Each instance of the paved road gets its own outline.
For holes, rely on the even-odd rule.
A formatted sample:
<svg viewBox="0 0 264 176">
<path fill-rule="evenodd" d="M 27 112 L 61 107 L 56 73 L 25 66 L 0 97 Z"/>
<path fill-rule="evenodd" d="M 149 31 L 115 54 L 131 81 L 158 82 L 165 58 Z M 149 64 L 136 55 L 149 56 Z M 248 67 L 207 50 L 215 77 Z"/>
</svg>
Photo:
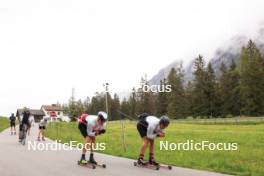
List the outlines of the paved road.
<svg viewBox="0 0 264 176">
<path fill-rule="evenodd" d="M 80 151 L 75 150 L 71 151 L 32 151 L 28 150 L 28 146 L 23 146 L 18 143 L 17 136 L 11 136 L 9 129 L 8 129 L 0 133 L 0 175 L 3 176 L 104 176 L 102 175 L 109 176 L 156 176 L 224 176 L 224 174 L 213 173 L 211 172 L 201 171 L 183 168 L 175 167 L 171 171 L 167 170 L 161 170 L 157 171 L 144 168 L 138 168 L 133 166 L 133 160 L 122 158 L 101 154 L 96 154 L 96 158 L 98 161 L 102 161 L 108 165 L 106 169 L 97 168 L 94 170 L 88 168 L 82 167 L 77 165 L 77 161 L 80 156 Z M 32 129 L 31 135 L 27 139 L 32 142 L 36 141 L 37 125 Z M 52 143 L 52 141 L 48 140 L 46 141 L 37 143 Z"/>
</svg>

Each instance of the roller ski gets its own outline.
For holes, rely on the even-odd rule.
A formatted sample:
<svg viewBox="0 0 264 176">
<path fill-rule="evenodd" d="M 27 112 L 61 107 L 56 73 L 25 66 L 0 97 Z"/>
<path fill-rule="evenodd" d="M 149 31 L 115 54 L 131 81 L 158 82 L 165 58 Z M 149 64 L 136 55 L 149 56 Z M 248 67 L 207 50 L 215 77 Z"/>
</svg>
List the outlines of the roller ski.
<svg viewBox="0 0 264 176">
<path fill-rule="evenodd" d="M 85 160 L 86 159 L 80 159 L 82 160 L 78 160 L 77 163 L 79 166 L 87 167 L 88 168 L 94 169 L 97 167 L 95 165 Z"/>
<path fill-rule="evenodd" d="M 91 163 L 92 164 L 96 167 L 105 168 L 106 168 L 106 165 L 104 164 L 98 164 L 100 163 L 95 164 Z M 89 163 L 91 162 L 87 162 Z"/>
<path fill-rule="evenodd" d="M 90 157 L 88 162 L 91 164 L 92 164 L 97 167 L 106 168 L 106 165 L 105 164 L 101 164 L 95 161 L 93 153 L 92 154 L 91 152 Z"/>
<path fill-rule="evenodd" d="M 164 165 L 156 162 L 153 156 L 151 156 L 151 158 L 149 160 L 149 164 L 159 166 L 160 169 L 167 169 L 171 170 L 172 168 L 172 166 L 168 165 Z"/>
<path fill-rule="evenodd" d="M 172 166 L 168 165 L 165 165 L 159 164 L 159 166 L 161 169 L 165 169 L 172 170 Z"/>
<path fill-rule="evenodd" d="M 145 168 L 157 170 L 161 169 L 160 168 L 158 163 L 148 162 L 146 162 L 142 159 L 138 159 L 138 161 L 136 162 L 134 162 L 134 166 Z"/>
<path fill-rule="evenodd" d="M 79 166 L 80 165 L 90 165 L 94 170 L 96 167 L 105 168 L 106 168 L 106 165 L 105 164 L 101 164 L 95 161 L 93 155 L 94 154 L 90 154 L 90 156 L 89 161 L 86 161 L 84 156 L 83 155 L 80 161 L 78 161 Z"/>
</svg>

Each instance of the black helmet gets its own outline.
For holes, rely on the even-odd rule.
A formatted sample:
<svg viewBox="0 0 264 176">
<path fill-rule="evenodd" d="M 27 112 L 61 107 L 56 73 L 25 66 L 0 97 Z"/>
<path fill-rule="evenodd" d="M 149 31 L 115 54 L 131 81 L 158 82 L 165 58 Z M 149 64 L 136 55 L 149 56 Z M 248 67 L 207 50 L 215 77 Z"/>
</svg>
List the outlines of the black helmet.
<svg viewBox="0 0 264 176">
<path fill-rule="evenodd" d="M 168 126 L 170 122 L 169 118 L 167 117 L 169 116 L 164 115 L 160 117 L 160 124 L 162 124 L 166 126 Z"/>
</svg>

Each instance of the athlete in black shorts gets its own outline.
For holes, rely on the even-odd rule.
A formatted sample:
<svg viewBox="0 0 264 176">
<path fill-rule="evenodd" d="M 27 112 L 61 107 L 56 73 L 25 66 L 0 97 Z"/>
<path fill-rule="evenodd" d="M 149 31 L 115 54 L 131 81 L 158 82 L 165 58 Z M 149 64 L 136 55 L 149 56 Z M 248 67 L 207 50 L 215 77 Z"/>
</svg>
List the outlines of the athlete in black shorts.
<svg viewBox="0 0 264 176">
<path fill-rule="evenodd" d="M 16 135 L 16 126 L 15 128 L 16 124 L 16 118 L 14 114 L 15 113 L 12 113 L 9 119 L 10 120 L 11 134 L 12 136 L 13 134 Z"/>
<path fill-rule="evenodd" d="M 78 127 L 80 131 L 80 132 L 84 138 L 84 145 L 80 161 L 83 164 L 87 164 L 88 162 L 86 159 L 86 152 L 88 148 L 86 147 L 89 147 L 90 153 L 89 162 L 93 164 L 97 164 L 97 163 L 94 158 L 93 147 L 95 146 L 96 136 L 103 134 L 106 132 L 105 128 L 107 120 L 108 115 L 104 112 L 100 111 L 99 113 L 98 111 L 98 115 L 94 115 L 82 114 L 82 115 L 79 120 L 79 124 Z"/>
<path fill-rule="evenodd" d="M 144 159 L 144 155 L 147 148 L 149 145 L 149 153 L 150 151 L 149 158 L 149 164 L 158 165 L 154 158 L 154 141 L 156 137 L 165 137 L 165 133 L 162 131 L 166 128 L 167 128 L 170 122 L 168 117 L 166 116 L 161 116 L 161 118 L 160 119 L 154 116 L 151 116 L 146 113 L 142 113 L 144 114 L 140 115 L 140 119 L 137 125 L 137 129 L 140 135 L 143 140 L 143 143 L 140 150 L 140 154 L 138 160 L 138 164 L 143 165 L 141 164 L 145 164 Z"/>
</svg>

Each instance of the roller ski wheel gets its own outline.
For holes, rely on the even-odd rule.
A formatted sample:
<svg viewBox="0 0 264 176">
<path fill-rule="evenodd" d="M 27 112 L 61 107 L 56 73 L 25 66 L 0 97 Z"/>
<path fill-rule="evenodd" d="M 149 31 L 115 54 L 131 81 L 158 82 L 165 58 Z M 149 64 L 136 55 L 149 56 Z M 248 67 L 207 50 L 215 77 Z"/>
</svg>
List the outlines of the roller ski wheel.
<svg viewBox="0 0 264 176">
<path fill-rule="evenodd" d="M 99 164 L 98 162 L 97 164 L 93 164 L 93 165 L 95 165 L 96 167 L 106 168 L 106 164 Z M 92 163 L 91 163 L 92 164 Z"/>
<path fill-rule="evenodd" d="M 168 165 L 159 165 L 160 168 L 165 169 L 172 170 L 172 166 Z"/>
</svg>

